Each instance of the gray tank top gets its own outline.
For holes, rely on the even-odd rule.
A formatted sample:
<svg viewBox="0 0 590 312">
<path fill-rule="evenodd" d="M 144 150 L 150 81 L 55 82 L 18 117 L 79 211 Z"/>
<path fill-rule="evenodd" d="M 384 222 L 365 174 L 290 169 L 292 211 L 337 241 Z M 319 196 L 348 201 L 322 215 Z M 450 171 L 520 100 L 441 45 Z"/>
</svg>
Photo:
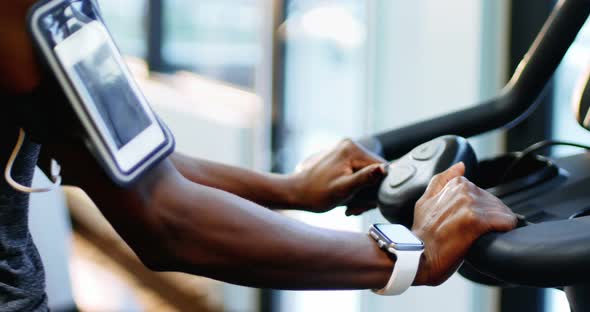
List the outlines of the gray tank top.
<svg viewBox="0 0 590 312">
<path fill-rule="evenodd" d="M 39 254 L 33 242 L 28 226 L 28 212 L 29 196 L 15 191 L 5 181 L 3 175 L 0 176 L 0 311 L 6 312 L 27 311 L 48 311 L 45 289 L 45 279 L 43 267 Z M 24 185 L 30 185 L 41 146 L 26 140 L 13 168 L 12 175 L 15 180 Z M 8 158 L 16 142 L 18 130 L 12 127 L 0 125 L 0 172 L 3 172 Z"/>
</svg>

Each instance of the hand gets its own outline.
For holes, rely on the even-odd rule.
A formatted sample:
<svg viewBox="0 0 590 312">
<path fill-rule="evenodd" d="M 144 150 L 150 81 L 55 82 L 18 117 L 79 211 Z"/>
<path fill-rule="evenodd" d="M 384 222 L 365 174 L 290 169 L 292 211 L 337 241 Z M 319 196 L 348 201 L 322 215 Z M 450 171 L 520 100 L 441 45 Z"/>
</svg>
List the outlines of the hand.
<svg viewBox="0 0 590 312">
<path fill-rule="evenodd" d="M 429 285 L 433 286 L 441 284 L 449 278 L 460 266 L 470 246 L 482 235 L 492 231 L 508 231 L 516 227 L 517 219 L 510 209 L 497 198 L 476 186 L 463 177 L 466 168 L 461 162 L 433 178 L 424 195 L 416 204 L 412 231 L 424 241 L 425 249 L 414 285 Z"/>
<path fill-rule="evenodd" d="M 335 148 L 328 152 L 309 159 L 304 162 L 294 176 L 297 197 L 301 207 L 312 212 L 325 212 L 344 204 L 348 204 L 347 215 L 358 214 L 376 207 L 376 197 L 364 200 L 360 199 L 351 200 L 354 195 L 367 188 L 378 185 L 383 179 L 385 175 L 385 161 L 379 157 L 370 153 L 351 140 L 343 140 Z"/>
</svg>

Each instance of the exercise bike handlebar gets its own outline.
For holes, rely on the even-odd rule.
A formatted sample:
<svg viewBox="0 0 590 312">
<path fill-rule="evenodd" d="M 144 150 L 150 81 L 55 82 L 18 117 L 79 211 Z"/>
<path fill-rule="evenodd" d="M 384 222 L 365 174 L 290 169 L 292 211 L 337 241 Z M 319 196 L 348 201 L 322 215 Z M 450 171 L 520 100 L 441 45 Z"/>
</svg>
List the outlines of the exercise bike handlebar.
<svg viewBox="0 0 590 312">
<path fill-rule="evenodd" d="M 378 151 L 387 159 L 394 159 L 406 153 L 417 145 L 442 135 L 453 134 L 465 137 L 469 137 L 504 127 L 510 127 L 525 119 L 535 107 L 535 103 L 541 94 L 590 14 L 590 0 L 561 0 L 555 7 L 529 50 L 526 54 L 509 82 L 503 89 L 498 96 L 479 105 L 401 128 L 381 133 L 358 141 L 373 151 Z"/>
</svg>

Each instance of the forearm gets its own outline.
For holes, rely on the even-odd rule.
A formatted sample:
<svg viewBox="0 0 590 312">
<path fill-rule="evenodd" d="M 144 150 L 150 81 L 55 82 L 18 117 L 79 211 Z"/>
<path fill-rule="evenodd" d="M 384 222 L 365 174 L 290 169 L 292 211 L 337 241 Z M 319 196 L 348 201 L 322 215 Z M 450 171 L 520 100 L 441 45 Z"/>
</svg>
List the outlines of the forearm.
<svg viewBox="0 0 590 312">
<path fill-rule="evenodd" d="M 160 174 L 150 177 L 132 190 L 122 190 L 112 186 L 100 175 L 88 180 L 83 187 L 100 208 L 102 212 L 145 263 L 153 269 L 158 270 L 187 272 L 241 285 L 282 289 L 358 289 L 379 288 L 385 285 L 391 273 L 393 263 L 366 234 L 341 232 L 316 228 L 293 220 L 226 192 L 193 183 L 170 171 L 175 169 L 169 164 L 163 164 L 159 170 Z"/>
<path fill-rule="evenodd" d="M 227 193 L 190 183 L 183 182 L 179 193 L 190 195 L 183 199 L 177 198 L 171 203 L 165 196 L 161 199 L 168 208 L 162 210 L 161 220 L 170 231 L 163 234 L 171 252 L 177 256 L 174 262 L 162 265 L 165 270 L 180 270 L 248 286 L 288 289 L 327 289 L 378 288 L 385 285 L 392 271 L 392 262 L 366 234 L 332 231 L 313 227 L 293 220 Z M 189 203 L 202 203 L 197 206 Z"/>
<path fill-rule="evenodd" d="M 275 209 L 298 209 L 302 208 L 296 195 L 296 177 L 293 175 L 284 175 L 260 172 L 199 159 L 192 158 L 175 152 L 171 157 L 172 162 L 184 177 L 193 182 L 228 192 L 249 200 L 268 208 Z"/>
</svg>

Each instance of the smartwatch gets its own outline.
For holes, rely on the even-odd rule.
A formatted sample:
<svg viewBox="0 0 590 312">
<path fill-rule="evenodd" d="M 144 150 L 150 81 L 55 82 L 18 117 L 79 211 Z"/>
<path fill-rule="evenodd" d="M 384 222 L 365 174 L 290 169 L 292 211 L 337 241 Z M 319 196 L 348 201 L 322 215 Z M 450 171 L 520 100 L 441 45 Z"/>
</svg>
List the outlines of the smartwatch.
<svg viewBox="0 0 590 312">
<path fill-rule="evenodd" d="M 381 249 L 395 256 L 396 260 L 392 274 L 387 284 L 383 289 L 373 290 L 374 293 L 386 296 L 392 296 L 402 294 L 412 285 L 416 275 L 424 248 L 423 242 L 404 226 L 396 224 L 373 224 L 370 229 L 369 234 L 377 243 Z"/>
</svg>

